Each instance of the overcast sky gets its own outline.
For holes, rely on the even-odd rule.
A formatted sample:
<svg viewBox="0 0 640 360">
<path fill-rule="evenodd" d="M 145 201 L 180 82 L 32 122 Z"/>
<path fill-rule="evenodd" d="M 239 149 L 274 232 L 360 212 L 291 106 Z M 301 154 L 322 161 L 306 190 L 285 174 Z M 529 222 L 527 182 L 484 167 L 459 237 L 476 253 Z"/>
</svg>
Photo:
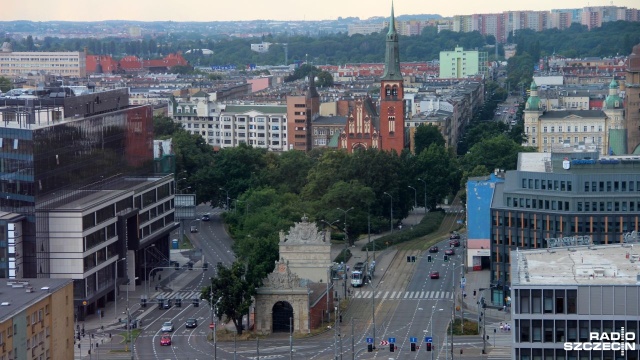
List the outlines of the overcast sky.
<svg viewBox="0 0 640 360">
<path fill-rule="evenodd" d="M 160 21 L 214 21 L 237 20 L 334 20 L 340 17 L 358 17 L 363 20 L 375 16 L 389 17 L 391 0 L 212 0 L 190 0 L 186 1 L 166 0 L 2 0 L 0 12 L 0 21 L 19 20 L 43 21 L 58 20 L 81 21 L 120 20 Z M 581 8 L 587 6 L 597 6 L 610 5 L 612 1 L 594 0 L 539 0 L 535 1 L 515 0 L 395 0 L 395 15 L 418 14 L 439 14 L 443 16 L 463 15 L 477 13 L 492 13 L 512 10 L 549 10 L 557 8 Z M 612 5 L 633 8 L 640 7 L 639 0 L 616 0 Z"/>
</svg>

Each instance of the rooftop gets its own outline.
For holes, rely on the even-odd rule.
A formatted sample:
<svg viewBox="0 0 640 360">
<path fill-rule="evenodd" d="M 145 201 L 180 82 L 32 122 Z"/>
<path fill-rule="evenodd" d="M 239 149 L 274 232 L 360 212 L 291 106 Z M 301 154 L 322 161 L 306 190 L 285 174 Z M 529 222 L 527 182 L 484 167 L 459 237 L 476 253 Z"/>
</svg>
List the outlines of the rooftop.
<svg viewBox="0 0 640 360">
<path fill-rule="evenodd" d="M 0 284 L 0 324 L 10 319 L 34 304 L 44 299 L 73 281 L 72 279 L 29 278 L 31 279 L 5 279 L 5 283 Z"/>
<path fill-rule="evenodd" d="M 545 285 L 638 285 L 640 272 L 640 248 L 631 244 L 623 244 L 597 245 L 588 245 L 557 247 L 534 250 L 520 250 L 512 251 L 511 256 L 515 260 L 512 264 L 512 285 L 516 286 Z M 589 244 L 589 238 L 580 236 L 553 240 L 572 242 L 577 239 Z M 639 234 L 635 233 L 628 234 L 636 241 Z"/>
</svg>

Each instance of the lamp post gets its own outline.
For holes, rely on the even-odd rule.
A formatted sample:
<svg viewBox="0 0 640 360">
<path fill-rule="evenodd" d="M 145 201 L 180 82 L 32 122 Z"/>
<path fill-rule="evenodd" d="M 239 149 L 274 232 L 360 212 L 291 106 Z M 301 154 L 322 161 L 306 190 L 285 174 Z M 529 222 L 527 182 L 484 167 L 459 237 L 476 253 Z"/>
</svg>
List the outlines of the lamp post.
<svg viewBox="0 0 640 360">
<path fill-rule="evenodd" d="M 349 242 L 348 238 L 347 217 L 347 213 L 355 208 L 351 207 L 350 209 L 344 210 L 340 208 L 336 209 L 342 212 L 343 212 L 345 217 L 344 224 L 345 246 L 344 254 L 343 258 L 344 260 L 345 266 L 346 268 L 347 258 L 347 254 Z M 347 296 L 347 286 L 348 278 L 347 273 L 345 273 L 344 286 L 344 297 L 346 300 Z"/>
<path fill-rule="evenodd" d="M 123 259 L 119 259 L 114 262 L 115 266 L 115 272 L 114 297 L 115 305 L 114 318 L 118 319 L 117 318 L 118 314 L 117 301 L 119 289 L 118 286 L 118 262 L 126 260 L 126 258 L 121 258 Z"/>
<path fill-rule="evenodd" d="M 151 244 L 151 245 L 145 248 L 144 249 L 144 269 L 143 274 L 146 274 L 147 266 L 147 259 L 146 255 L 149 248 L 154 247 L 155 247 L 155 244 Z M 148 276 L 146 279 L 143 279 L 148 282 L 149 280 Z"/>
<path fill-rule="evenodd" d="M 229 211 L 229 194 L 228 190 L 226 190 L 223 188 L 219 188 L 219 190 L 226 192 L 226 208 L 225 210 Z"/>
<path fill-rule="evenodd" d="M 392 235 L 393 233 L 393 196 L 386 192 L 384 192 L 384 194 L 390 197 L 390 229 Z"/>
<path fill-rule="evenodd" d="M 183 194 L 186 190 L 191 189 L 191 186 L 188 186 L 184 188 L 179 191 L 180 194 Z"/>
<path fill-rule="evenodd" d="M 217 311 L 217 305 L 222 298 L 218 299 L 214 305 L 213 300 L 213 291 L 210 290 L 210 294 L 209 301 L 211 317 L 211 324 L 213 325 L 212 332 L 212 339 L 214 343 L 214 360 L 217 360 L 217 347 L 216 334 L 217 330 L 216 328 L 217 324 L 216 323 L 216 319 L 214 316 L 214 312 L 218 312 L 213 308 L 215 307 Z M 207 301 L 204 298 L 203 301 Z"/>
<path fill-rule="evenodd" d="M 372 315 L 372 321 L 373 325 L 372 332 L 373 346 L 374 350 L 376 348 L 375 344 L 376 344 L 376 333 L 375 312 L 375 304 L 376 288 L 373 284 L 373 282 L 371 278 L 370 277 L 369 283 L 372 289 L 372 309 L 371 307 Z"/>
<path fill-rule="evenodd" d="M 417 192 L 416 188 L 415 188 L 412 186 L 408 186 L 408 188 L 410 188 L 414 190 L 414 209 L 417 208 Z"/>
<path fill-rule="evenodd" d="M 419 178 L 418 181 L 420 181 L 424 183 L 424 209 L 425 215 L 427 212 L 427 185 L 425 180 Z"/>
<path fill-rule="evenodd" d="M 430 335 L 433 339 L 433 316 L 436 310 L 435 311 L 435 306 L 436 305 L 432 306 L 432 313 L 429 321 L 430 329 Z M 431 351 L 431 359 L 433 360 L 433 353 L 436 351 Z M 442 307 L 441 309 L 438 309 L 438 311 L 443 311 Z"/>
</svg>

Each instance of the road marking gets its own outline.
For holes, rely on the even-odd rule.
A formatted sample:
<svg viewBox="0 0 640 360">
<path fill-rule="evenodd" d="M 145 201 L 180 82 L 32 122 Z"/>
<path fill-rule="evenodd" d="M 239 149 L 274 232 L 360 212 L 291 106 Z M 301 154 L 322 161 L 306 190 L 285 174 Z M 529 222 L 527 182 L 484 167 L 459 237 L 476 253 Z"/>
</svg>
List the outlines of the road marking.
<svg viewBox="0 0 640 360">
<path fill-rule="evenodd" d="M 371 291 L 367 291 L 363 293 L 362 297 L 364 298 L 368 298 L 370 297 L 372 292 Z"/>
<path fill-rule="evenodd" d="M 428 298 L 433 298 L 434 296 L 434 291 L 429 291 L 427 297 Z"/>
<path fill-rule="evenodd" d="M 389 293 L 389 291 L 386 291 L 383 297 L 383 299 L 386 299 Z"/>
<path fill-rule="evenodd" d="M 425 292 L 423 292 L 425 291 L 421 292 L 420 298 L 424 298 L 425 296 Z"/>
<path fill-rule="evenodd" d="M 416 292 L 411 292 L 409 298 L 413 298 L 415 293 Z"/>
<path fill-rule="evenodd" d="M 404 298 L 408 298 L 409 294 L 409 292 L 406 292 Z"/>
<path fill-rule="evenodd" d="M 397 291 L 394 291 L 390 297 L 390 299 L 392 299 L 396 297 Z"/>
<path fill-rule="evenodd" d="M 437 291 L 435 297 L 436 298 L 440 298 L 440 291 Z"/>
</svg>

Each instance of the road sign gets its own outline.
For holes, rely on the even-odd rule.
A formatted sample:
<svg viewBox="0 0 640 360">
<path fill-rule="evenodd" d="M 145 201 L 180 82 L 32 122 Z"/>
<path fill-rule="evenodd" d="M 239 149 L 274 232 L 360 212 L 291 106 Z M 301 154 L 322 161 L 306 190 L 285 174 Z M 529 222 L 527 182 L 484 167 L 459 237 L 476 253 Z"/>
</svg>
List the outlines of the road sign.
<svg viewBox="0 0 640 360">
<path fill-rule="evenodd" d="M 210 329 L 214 329 L 215 328 L 215 324 L 211 323 L 209 326 Z"/>
<path fill-rule="evenodd" d="M 367 344 L 373 344 L 374 341 L 372 340 L 374 339 L 369 337 L 367 338 L 366 339 Z"/>
<path fill-rule="evenodd" d="M 383 339 L 380 343 L 381 346 L 385 346 L 389 345 L 389 342 L 384 340 Z"/>
<path fill-rule="evenodd" d="M 394 344 L 396 342 L 396 338 L 389 338 L 389 340 L 388 340 L 390 344 Z"/>
<path fill-rule="evenodd" d="M 466 285 L 466 278 L 464 277 L 462 278 L 461 279 L 461 283 L 462 285 Z"/>
<path fill-rule="evenodd" d="M 417 342 L 417 338 L 413 337 L 410 337 L 410 341 L 411 343 L 415 343 Z"/>
<path fill-rule="evenodd" d="M 425 342 L 427 343 L 431 343 L 433 342 L 433 338 L 431 337 L 425 337 Z"/>
</svg>

